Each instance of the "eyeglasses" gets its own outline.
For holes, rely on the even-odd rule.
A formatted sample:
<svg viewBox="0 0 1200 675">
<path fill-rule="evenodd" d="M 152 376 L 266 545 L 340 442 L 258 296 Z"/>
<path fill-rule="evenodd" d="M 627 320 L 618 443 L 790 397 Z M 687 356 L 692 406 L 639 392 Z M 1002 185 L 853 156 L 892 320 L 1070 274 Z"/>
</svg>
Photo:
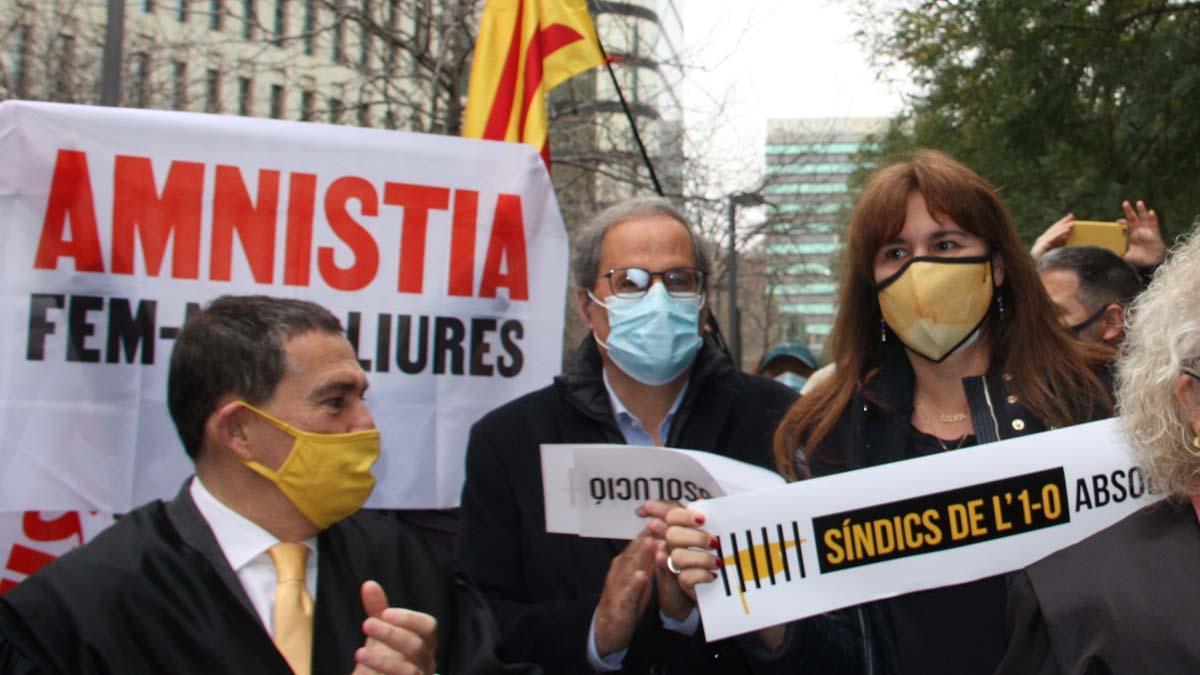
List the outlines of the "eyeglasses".
<svg viewBox="0 0 1200 675">
<path fill-rule="evenodd" d="M 619 298 L 640 298 L 646 294 L 655 276 L 660 278 L 666 291 L 670 296 L 680 298 L 694 298 L 703 290 L 704 275 L 699 269 L 684 267 L 674 268 L 658 272 L 651 272 L 642 268 L 632 267 L 611 269 L 605 276 L 608 280 L 612 293 Z"/>
<path fill-rule="evenodd" d="M 1199 380 L 1200 380 L 1200 370 L 1195 367 L 1189 367 L 1185 366 L 1181 368 L 1183 372 L 1188 375 Z"/>
</svg>

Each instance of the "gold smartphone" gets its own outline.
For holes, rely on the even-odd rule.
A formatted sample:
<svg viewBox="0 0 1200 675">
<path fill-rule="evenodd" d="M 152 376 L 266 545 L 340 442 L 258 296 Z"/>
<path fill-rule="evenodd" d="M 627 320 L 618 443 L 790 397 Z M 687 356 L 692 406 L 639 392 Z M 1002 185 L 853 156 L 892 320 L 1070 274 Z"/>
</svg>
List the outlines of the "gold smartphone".
<svg viewBox="0 0 1200 675">
<path fill-rule="evenodd" d="M 1065 246 L 1081 246 L 1085 245 L 1101 247 L 1112 251 L 1118 255 L 1122 256 L 1128 251 L 1128 234 L 1126 225 L 1115 222 L 1076 220 L 1073 229 L 1066 241 Z"/>
</svg>

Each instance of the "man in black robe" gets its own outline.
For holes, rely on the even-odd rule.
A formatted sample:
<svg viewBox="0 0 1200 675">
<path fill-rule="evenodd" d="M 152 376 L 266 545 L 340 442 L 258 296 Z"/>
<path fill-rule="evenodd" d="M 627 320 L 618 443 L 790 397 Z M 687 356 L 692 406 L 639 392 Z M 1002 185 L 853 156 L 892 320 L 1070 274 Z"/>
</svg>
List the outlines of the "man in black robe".
<svg viewBox="0 0 1200 675">
<path fill-rule="evenodd" d="M 197 473 L 171 502 L 152 502 L 128 514 L 86 546 L 65 555 L 0 598 L 0 670 L 1 674 L 200 673 L 473 673 L 534 672 L 528 668 L 504 667 L 493 655 L 495 625 L 479 596 L 439 563 L 419 538 L 392 519 L 358 510 L 374 485 L 368 471 L 378 454 L 378 438 L 363 399 L 367 380 L 335 316 L 313 303 L 259 297 L 223 297 L 187 321 L 172 355 L 168 388 L 170 412 Z M 277 561 L 276 549 L 290 548 L 299 561 L 298 577 Z"/>
</svg>

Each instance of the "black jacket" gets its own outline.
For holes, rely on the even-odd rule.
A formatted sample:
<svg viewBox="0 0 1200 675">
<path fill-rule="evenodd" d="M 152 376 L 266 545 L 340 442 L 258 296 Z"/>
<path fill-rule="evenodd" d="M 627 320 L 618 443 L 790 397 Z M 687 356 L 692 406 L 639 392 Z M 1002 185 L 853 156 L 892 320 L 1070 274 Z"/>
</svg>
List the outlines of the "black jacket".
<svg viewBox="0 0 1200 675">
<path fill-rule="evenodd" d="M 1196 672 L 1200 667 L 1200 642 L 1195 639 L 1195 621 L 1200 614 L 1200 584 L 1195 575 L 1200 566 L 1200 524 L 1190 503 L 1180 508 L 1164 501 L 1147 506 L 1097 534 L 1035 563 L 1017 577 L 1010 591 L 1009 607 L 1010 647 L 996 675 L 1111 675 Z"/>
<path fill-rule="evenodd" d="M 510 658 L 540 663 L 548 673 L 583 674 L 592 672 L 586 657 L 588 631 L 612 559 L 622 551 L 627 542 L 546 533 L 539 446 L 543 443 L 623 443 L 603 381 L 600 356 L 589 334 L 566 370 L 552 385 L 519 398 L 487 414 L 470 431 L 457 553 L 460 569 L 484 591 L 500 621 L 503 635 L 501 653 Z M 671 425 L 667 446 L 711 451 L 760 466 L 770 466 L 772 434 L 796 395 L 791 389 L 772 381 L 740 372 L 723 355 L 706 345 L 697 355 L 683 401 Z M 699 636 L 689 639 L 663 629 L 653 601 L 637 630 L 621 671 L 629 673 L 745 673 L 738 651 L 725 644 L 706 645 Z"/>
<path fill-rule="evenodd" d="M 112 673 L 252 673 L 282 675 L 293 672 L 275 646 L 209 526 L 194 503 L 186 486 L 171 502 L 154 501 L 122 517 L 90 543 L 59 558 L 0 598 L 0 673 L 18 675 L 98 675 Z M 394 520 L 362 510 L 318 534 L 318 572 L 313 629 L 312 673 L 342 675 L 355 669 L 354 653 L 365 642 L 360 585 L 369 578 L 381 583 L 391 604 L 433 614 L 438 622 L 437 664 L 440 673 L 470 675 L 541 672 L 532 666 L 503 666 L 494 657 L 498 630 L 481 597 L 436 561 L 420 539 Z"/>
<path fill-rule="evenodd" d="M 893 340 L 885 346 L 884 364 L 875 376 L 858 389 L 832 431 L 813 454 L 797 450 L 797 465 L 805 464 L 812 478 L 908 459 L 908 440 L 914 405 L 915 377 L 902 345 Z M 817 651 L 825 655 L 821 662 L 833 664 L 818 672 L 859 673 L 866 675 L 901 675 L 896 646 L 897 639 L 885 603 L 876 602 L 801 621 L 790 627 L 789 648 L 755 664 L 755 673 L 809 673 L 804 660 L 813 660 Z M 1029 412 L 1010 385 L 1011 375 L 994 372 L 962 379 L 978 445 L 1046 431 L 1048 426 Z M 1106 404 L 1087 404 L 1085 419 L 1096 420 L 1112 415 Z M 1106 368 L 1099 374 L 1103 383 L 1111 389 L 1111 375 Z"/>
</svg>

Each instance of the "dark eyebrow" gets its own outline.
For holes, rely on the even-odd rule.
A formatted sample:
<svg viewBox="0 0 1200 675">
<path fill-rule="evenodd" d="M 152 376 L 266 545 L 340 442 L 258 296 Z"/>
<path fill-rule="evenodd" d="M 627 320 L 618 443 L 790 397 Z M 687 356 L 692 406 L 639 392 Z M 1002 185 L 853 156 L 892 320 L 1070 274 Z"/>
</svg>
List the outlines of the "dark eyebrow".
<svg viewBox="0 0 1200 675">
<path fill-rule="evenodd" d="M 955 236 L 968 235 L 968 233 L 962 230 L 950 229 L 940 229 L 930 234 L 930 239 L 938 239 L 950 236 Z"/>
<path fill-rule="evenodd" d="M 348 380 L 336 380 L 328 383 L 318 388 L 311 393 L 309 397 L 312 400 L 321 400 L 332 395 L 342 395 L 358 391 L 361 394 L 365 393 L 370 383 L 364 384 L 360 392 L 357 381 Z"/>
</svg>

